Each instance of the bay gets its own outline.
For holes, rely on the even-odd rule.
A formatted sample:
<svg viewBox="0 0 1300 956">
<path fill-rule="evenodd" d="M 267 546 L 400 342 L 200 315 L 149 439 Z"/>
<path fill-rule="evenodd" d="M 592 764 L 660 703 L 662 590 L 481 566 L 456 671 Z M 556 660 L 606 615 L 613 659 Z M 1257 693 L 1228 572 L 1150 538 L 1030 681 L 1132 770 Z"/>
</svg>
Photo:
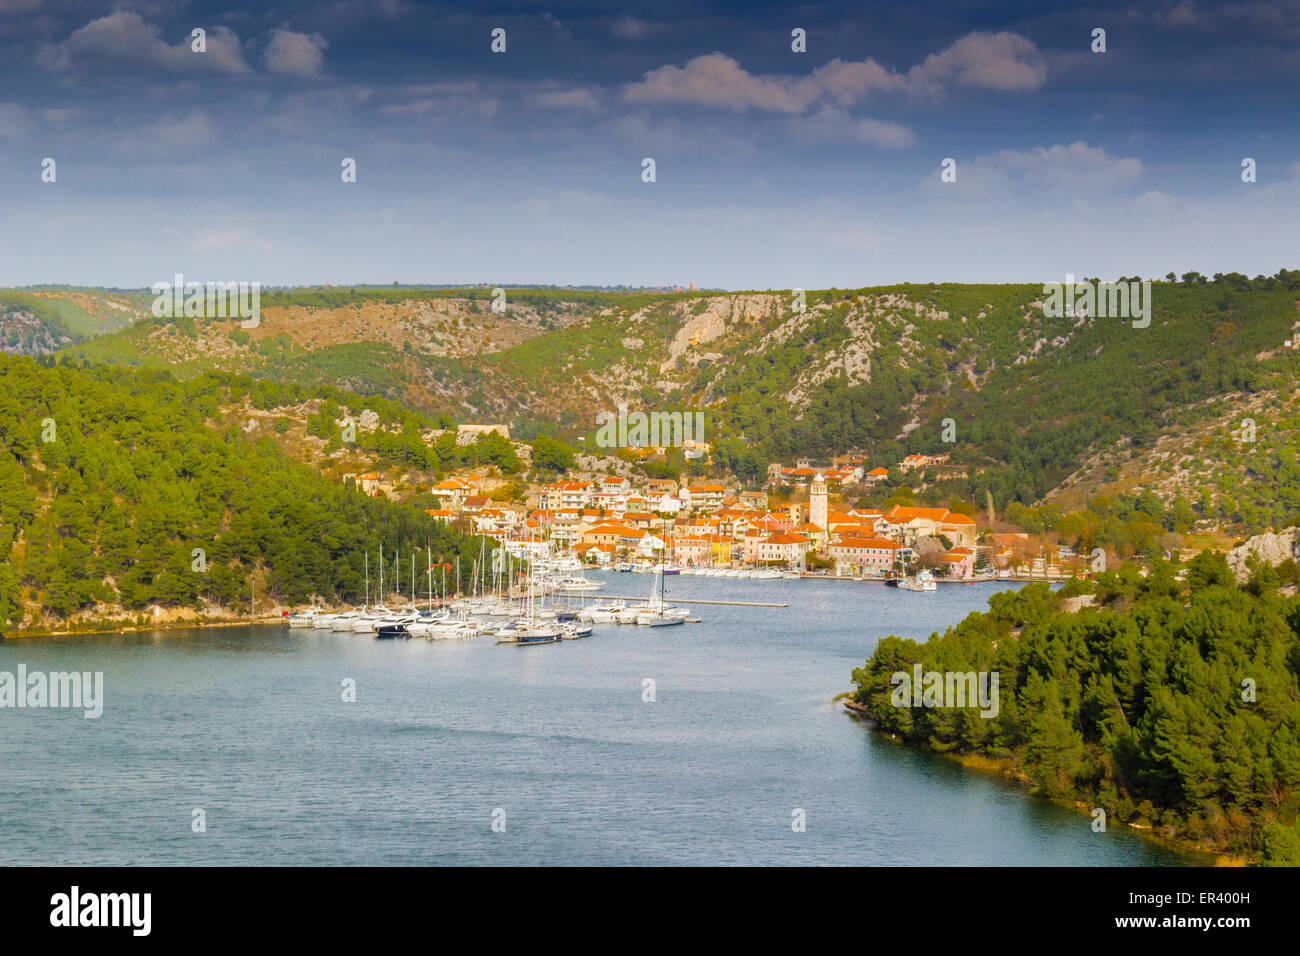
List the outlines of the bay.
<svg viewBox="0 0 1300 956">
<path fill-rule="evenodd" d="M 883 635 L 923 638 L 955 623 L 1007 584 L 943 586 L 935 594 L 916 594 L 860 582 L 721 579 L 684 576 L 669 579 L 669 597 L 789 602 L 786 609 L 697 605 L 703 623 L 672 627 L 601 626 L 587 639 L 533 647 L 498 645 L 489 636 L 467 641 L 377 641 L 370 636 L 259 626 L 0 642 L 0 670 L 103 671 L 106 685 L 103 716 L 94 721 L 68 710 L 0 710 L 0 864 L 376 865 L 1186 865 L 1206 862 L 1117 827 L 1095 834 L 1087 816 L 1052 805 L 1003 780 L 909 748 L 871 732 L 833 700 Z M 649 594 L 648 575 L 592 573 L 610 594 Z M 343 702 L 343 681 L 356 681 L 357 701 Z M 206 832 L 193 832 L 195 810 L 203 810 Z M 791 827 L 801 811 L 806 829 Z"/>
</svg>

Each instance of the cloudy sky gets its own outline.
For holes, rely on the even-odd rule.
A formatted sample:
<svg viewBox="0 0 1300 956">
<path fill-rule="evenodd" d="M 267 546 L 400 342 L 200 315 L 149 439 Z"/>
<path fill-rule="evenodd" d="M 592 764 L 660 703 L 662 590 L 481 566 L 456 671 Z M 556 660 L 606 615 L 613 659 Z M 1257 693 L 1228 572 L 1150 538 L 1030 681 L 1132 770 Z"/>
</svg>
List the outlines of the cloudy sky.
<svg viewBox="0 0 1300 956">
<path fill-rule="evenodd" d="M 88 3 L 77 0 L 0 0 L 0 285 L 51 282 L 141 287 L 183 271 L 189 279 L 278 283 L 436 282 L 687 285 L 728 288 L 849 287 L 903 281 L 1036 281 L 1189 271 L 1263 273 L 1300 266 L 1300 0 L 1214 4 L 1192 0 L 1089 4 L 1069 13 L 1054 3 L 687 2 L 442 4 L 394 0 Z M 341 182 L 343 159 L 356 160 L 357 182 Z M 1241 162 L 1255 159 L 1257 182 L 1243 184 Z M 941 182 L 943 159 L 956 160 L 956 182 Z M 1105 29 L 1106 53 L 1092 52 L 1094 28 Z M 641 181 L 644 158 L 655 159 L 656 182 Z M 191 50 L 194 29 L 206 31 L 206 53 Z M 806 31 L 806 53 L 791 50 L 794 29 Z M 505 30 L 505 53 L 490 50 L 496 27 Z M 55 160 L 56 182 L 41 181 L 45 158 Z"/>
</svg>

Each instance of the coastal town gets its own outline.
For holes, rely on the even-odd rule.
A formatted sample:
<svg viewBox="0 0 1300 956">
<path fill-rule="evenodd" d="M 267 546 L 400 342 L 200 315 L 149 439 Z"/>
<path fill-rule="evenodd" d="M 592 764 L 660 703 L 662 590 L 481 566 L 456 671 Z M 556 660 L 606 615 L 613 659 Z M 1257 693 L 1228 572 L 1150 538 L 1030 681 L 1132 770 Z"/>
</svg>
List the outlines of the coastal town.
<svg viewBox="0 0 1300 956">
<path fill-rule="evenodd" d="M 559 480 L 524 482 L 482 469 L 453 474 L 423 489 L 437 504 L 424 512 L 469 533 L 489 539 L 518 559 L 560 555 L 576 556 L 586 567 L 640 570 L 656 566 L 695 572 L 770 569 L 841 578 L 886 579 L 922 571 L 937 581 L 968 582 L 992 577 L 1058 579 L 1083 571 L 1081 560 L 1066 546 L 1032 548 L 1028 533 L 980 528 L 975 514 L 938 505 L 894 504 L 879 509 L 856 506 L 857 493 L 886 479 L 890 470 L 855 453 L 828 460 L 800 459 L 791 464 L 771 463 L 761 487 L 747 488 L 731 481 L 654 478 L 636 474 L 576 470 Z M 902 474 L 948 468 L 948 456 L 908 455 L 892 465 Z M 364 494 L 395 495 L 393 484 L 372 471 L 344 477 Z M 510 437 L 505 425 L 461 425 L 457 437 L 462 443 L 491 432 Z M 707 464 L 710 445 L 692 441 L 686 460 Z M 630 449 L 633 460 L 665 449 Z"/>
</svg>

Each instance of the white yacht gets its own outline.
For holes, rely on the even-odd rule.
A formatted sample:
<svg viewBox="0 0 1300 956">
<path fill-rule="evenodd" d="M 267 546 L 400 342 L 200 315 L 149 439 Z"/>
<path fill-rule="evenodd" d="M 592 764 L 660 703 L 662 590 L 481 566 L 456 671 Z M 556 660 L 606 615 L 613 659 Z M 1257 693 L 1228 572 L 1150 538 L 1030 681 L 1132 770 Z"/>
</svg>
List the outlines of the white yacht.
<svg viewBox="0 0 1300 956">
<path fill-rule="evenodd" d="M 467 620 L 446 620 L 431 626 L 425 636 L 430 640 L 466 639 L 475 637 L 479 632 L 478 626 L 475 622 Z"/>
<path fill-rule="evenodd" d="M 625 608 L 625 603 L 620 601 L 607 604 L 598 604 L 587 607 L 580 611 L 577 620 L 592 623 L 618 623 L 620 614 Z"/>
<path fill-rule="evenodd" d="M 349 630 L 355 633 L 367 633 L 376 631 L 379 623 L 388 619 L 392 613 L 385 607 L 381 605 L 365 610 L 354 619 Z"/>
<path fill-rule="evenodd" d="M 319 607 L 313 606 L 298 612 L 288 615 L 287 619 L 287 623 L 290 628 L 300 628 L 313 627 L 315 619 L 323 613 Z"/>
<path fill-rule="evenodd" d="M 620 624 L 635 624 L 637 620 L 637 616 L 641 613 L 651 610 L 650 606 L 645 603 L 640 603 L 631 605 L 626 605 L 616 613 L 616 622 Z"/>
<path fill-rule="evenodd" d="M 571 576 L 560 579 L 554 583 L 554 590 L 563 592 L 594 591 L 604 587 L 604 582 L 592 581 L 580 576 Z"/>
</svg>

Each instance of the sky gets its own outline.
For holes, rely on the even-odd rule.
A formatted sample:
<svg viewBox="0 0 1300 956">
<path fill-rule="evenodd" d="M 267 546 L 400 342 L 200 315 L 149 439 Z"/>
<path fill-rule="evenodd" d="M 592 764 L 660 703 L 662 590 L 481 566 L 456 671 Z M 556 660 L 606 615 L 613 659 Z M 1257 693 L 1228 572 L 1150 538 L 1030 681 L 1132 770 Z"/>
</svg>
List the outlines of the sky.
<svg viewBox="0 0 1300 956">
<path fill-rule="evenodd" d="M 1057 3 L 690 2 L 441 4 L 394 0 L 88 3 L 77 0 L 0 0 L 0 285 L 55 283 L 142 288 L 182 272 L 188 280 L 287 284 L 448 283 L 688 286 L 731 289 L 846 288 L 901 282 L 1060 282 L 1067 276 L 1264 273 L 1300 266 L 1300 1 L 1094 3 L 1063 10 Z M 344 160 L 356 161 L 356 182 L 343 182 Z M 505 52 L 492 51 L 495 29 L 505 30 Z M 1254 159 L 1255 182 L 1242 182 L 1245 159 Z M 944 160 L 955 161 L 955 182 L 940 177 Z M 205 51 L 194 51 L 193 30 L 204 30 Z M 654 159 L 654 182 L 644 182 L 644 159 Z"/>
</svg>

